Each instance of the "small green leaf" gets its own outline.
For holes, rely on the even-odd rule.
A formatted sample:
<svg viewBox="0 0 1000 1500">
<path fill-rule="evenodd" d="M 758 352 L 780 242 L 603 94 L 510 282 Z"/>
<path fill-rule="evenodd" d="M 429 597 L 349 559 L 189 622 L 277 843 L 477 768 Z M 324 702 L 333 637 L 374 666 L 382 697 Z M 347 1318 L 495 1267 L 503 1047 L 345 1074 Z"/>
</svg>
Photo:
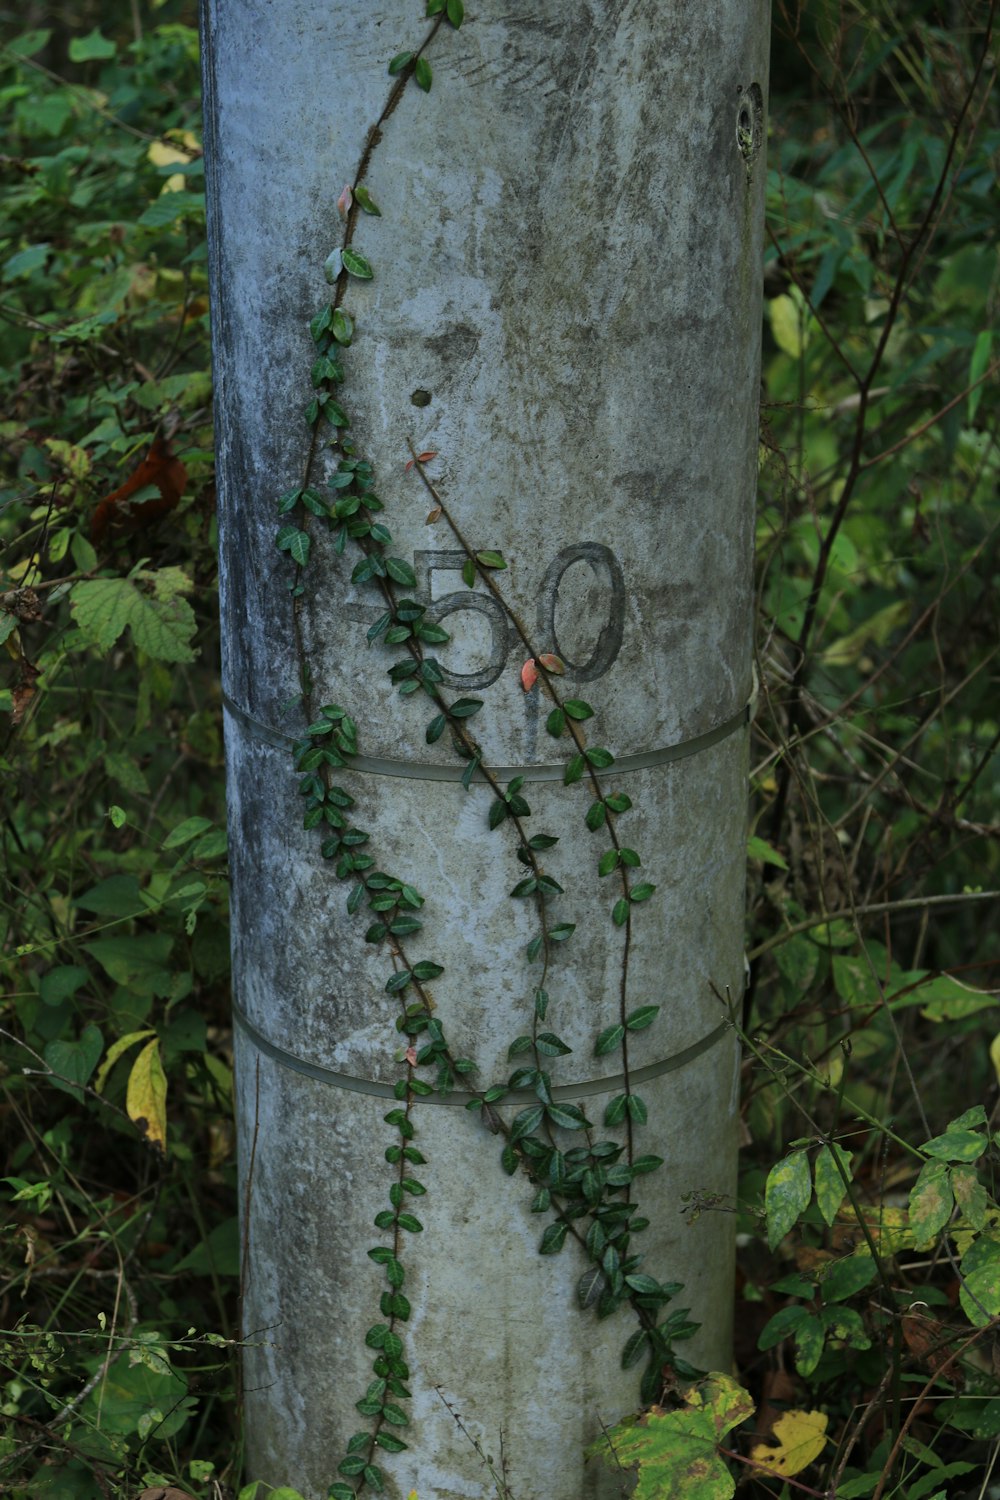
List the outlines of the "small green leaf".
<svg viewBox="0 0 1000 1500">
<path fill-rule="evenodd" d="M 607 810 L 603 801 L 595 801 L 588 810 L 585 821 L 588 829 L 593 832 L 598 830 L 606 822 Z"/>
<path fill-rule="evenodd" d="M 425 57 L 421 56 L 417 59 L 414 70 L 415 81 L 424 92 L 429 92 L 432 85 L 432 70 Z"/>
<path fill-rule="evenodd" d="M 629 810 L 632 806 L 631 800 L 625 793 L 613 793 L 608 795 L 605 799 L 606 804 L 611 811 L 616 814 L 621 814 Z"/>
<path fill-rule="evenodd" d="M 345 248 L 342 252 L 342 258 L 343 268 L 351 275 L 359 279 L 372 279 L 374 274 L 372 268 L 367 259 L 351 248 Z"/>
<path fill-rule="evenodd" d="M 463 0 L 447 0 L 447 4 L 446 8 L 448 20 L 456 29 L 460 27 L 464 18 L 464 9 Z"/>
<path fill-rule="evenodd" d="M 602 1056 L 615 1050 L 620 1046 L 625 1035 L 625 1027 L 620 1022 L 607 1028 L 600 1033 L 595 1044 L 595 1055 Z"/>
<path fill-rule="evenodd" d="M 571 1053 L 572 1049 L 553 1033 L 542 1033 L 537 1036 L 535 1044 L 538 1052 L 544 1056 L 565 1055 Z"/>
<path fill-rule="evenodd" d="M 411 61 L 413 57 L 412 51 L 402 51 L 394 56 L 390 61 L 388 65 L 388 72 L 394 76 L 400 73 Z"/>
<path fill-rule="evenodd" d="M 593 717 L 594 711 L 592 707 L 583 700 L 570 699 L 565 702 L 563 706 L 566 714 L 571 718 L 577 721 L 583 721 Z"/>
<path fill-rule="evenodd" d="M 615 904 L 612 910 L 612 919 L 615 926 L 624 926 L 629 916 L 629 904 L 624 898 L 620 898 Z"/>
<path fill-rule="evenodd" d="M 355 200 L 365 213 L 374 216 L 381 216 L 381 211 L 374 202 L 367 187 L 360 185 L 354 189 L 353 194 Z"/>
<path fill-rule="evenodd" d="M 415 587 L 416 579 L 414 572 L 411 566 L 403 560 L 395 557 L 387 557 L 385 561 L 386 571 L 393 580 L 405 587 L 411 588 Z"/>
<path fill-rule="evenodd" d="M 614 757 L 607 749 L 599 747 L 592 747 L 585 750 L 586 759 L 595 769 L 605 769 L 614 764 Z"/>
<path fill-rule="evenodd" d="M 603 854 L 598 865 L 598 873 L 600 877 L 605 877 L 616 869 L 619 861 L 619 852 L 615 849 L 610 849 Z"/>
<path fill-rule="evenodd" d="M 655 885 L 648 883 L 640 883 L 631 889 L 630 894 L 630 898 L 632 902 L 637 903 L 643 902 L 649 899 L 656 889 Z"/>
<path fill-rule="evenodd" d="M 551 1123 L 569 1130 L 583 1129 L 587 1128 L 588 1122 L 579 1107 L 571 1104 L 553 1103 L 546 1107 L 545 1113 Z"/>
<path fill-rule="evenodd" d="M 563 710 L 558 708 L 551 711 L 548 716 L 546 722 L 546 728 L 548 733 L 553 737 L 557 738 L 561 736 L 565 727 L 566 720 L 566 716 Z"/>
<path fill-rule="evenodd" d="M 443 714 L 439 714 L 430 721 L 425 732 L 425 739 L 428 744 L 433 744 L 440 738 L 446 725 L 446 716 Z"/>
<path fill-rule="evenodd" d="M 620 1124 L 625 1116 L 627 1108 L 627 1097 L 624 1093 L 614 1097 L 606 1107 L 604 1118 L 605 1125 L 612 1126 Z"/>
<path fill-rule="evenodd" d="M 555 1222 L 547 1227 L 543 1234 L 538 1253 L 545 1255 L 552 1255 L 557 1253 L 562 1249 L 568 1230 L 568 1225 L 563 1222 Z"/>
<path fill-rule="evenodd" d="M 473 559 L 468 559 L 462 564 L 461 575 L 463 581 L 468 588 L 473 588 L 476 578 L 476 568 Z"/>
<path fill-rule="evenodd" d="M 585 764 L 583 755 L 577 754 L 572 757 L 565 767 L 563 780 L 566 787 L 581 781 Z"/>
<path fill-rule="evenodd" d="M 350 344 L 353 336 L 353 320 L 339 307 L 332 310 L 331 323 L 331 329 L 333 336 L 337 343 L 345 347 Z"/>
<path fill-rule="evenodd" d="M 629 1031 L 636 1031 L 644 1029 L 650 1025 L 659 1013 L 660 1007 L 656 1005 L 650 1005 L 637 1008 L 627 1018 L 625 1023 Z"/>
<path fill-rule="evenodd" d="M 483 567 L 500 570 L 506 569 L 507 565 L 501 553 L 496 551 L 478 551 L 475 555 L 477 560 Z"/>
<path fill-rule="evenodd" d="M 445 971 L 443 966 L 431 961 L 420 961 L 414 965 L 412 972 L 414 977 L 421 982 L 426 982 L 438 977 Z"/>
</svg>

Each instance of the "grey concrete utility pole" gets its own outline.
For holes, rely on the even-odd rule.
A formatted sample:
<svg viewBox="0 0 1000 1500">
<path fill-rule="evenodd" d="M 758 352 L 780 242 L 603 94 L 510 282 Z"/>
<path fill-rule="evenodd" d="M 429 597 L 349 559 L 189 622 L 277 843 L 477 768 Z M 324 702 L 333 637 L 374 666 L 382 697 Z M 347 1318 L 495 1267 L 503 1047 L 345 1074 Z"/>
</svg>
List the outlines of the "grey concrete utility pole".
<svg viewBox="0 0 1000 1500">
<path fill-rule="evenodd" d="M 493 1495 L 569 1500 L 606 1493 L 583 1447 L 636 1405 L 645 1358 L 623 1374 L 622 1344 L 682 1306 L 703 1326 L 676 1354 L 708 1368 L 729 1364 L 733 1216 L 701 1206 L 734 1191 L 738 1047 L 720 998 L 742 990 L 747 711 L 751 690 L 751 550 L 756 464 L 768 0 L 505 0 L 430 0 L 304 0 L 205 0 L 206 141 L 216 380 L 236 1038 L 244 1246 L 244 1380 L 249 1474 L 317 1496 L 377 1489 L 434 1500 Z M 304 814 L 291 747 L 326 705 L 341 705 L 358 724 L 357 756 L 321 775 L 355 799 L 346 821 L 369 838 L 332 854 Z M 417 1055 L 443 1035 L 435 1056 L 475 1060 L 451 1092 L 415 1093 L 439 1073 Z M 644 1257 L 629 1286 L 612 1243 L 623 1212 L 650 1218 L 628 1249 Z M 440 662 L 439 703 L 396 690 L 427 656 Z M 653 1315 L 637 1306 L 645 1276 L 685 1288 Z M 512 1094 L 476 1111 L 461 1107 L 520 1068 Z M 547 655 L 565 666 L 531 685 L 522 664 Z M 430 716 L 459 700 L 483 703 L 473 717 L 449 710 L 435 739 Z M 557 699 L 571 703 L 560 739 L 545 728 Z M 374 870 L 420 890 L 424 905 L 371 877 Z M 424 1018 L 408 1036 L 396 1029 L 402 1003 Z M 580 1306 L 584 1302 L 621 1294 L 611 1317 Z M 397 931 L 377 938 L 387 888 Z M 352 847 L 375 861 L 349 874 Z M 427 1162 L 396 1166 L 406 1144 Z"/>
</svg>

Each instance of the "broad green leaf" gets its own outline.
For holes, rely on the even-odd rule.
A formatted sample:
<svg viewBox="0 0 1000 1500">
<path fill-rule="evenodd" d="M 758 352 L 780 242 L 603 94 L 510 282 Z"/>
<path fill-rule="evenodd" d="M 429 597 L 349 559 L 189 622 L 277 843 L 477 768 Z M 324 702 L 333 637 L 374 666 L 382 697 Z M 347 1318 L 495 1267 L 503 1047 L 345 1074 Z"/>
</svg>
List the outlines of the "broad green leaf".
<svg viewBox="0 0 1000 1500">
<path fill-rule="evenodd" d="M 138 879 L 134 875 L 118 874 L 107 878 L 74 899 L 74 905 L 86 912 L 102 915 L 121 917 L 132 916 L 142 912 L 143 906 Z"/>
<path fill-rule="evenodd" d="M 173 937 L 168 933 L 141 933 L 130 936 L 94 939 L 86 945 L 85 952 L 93 957 L 113 980 L 140 995 L 169 998 L 174 975 L 165 967 L 173 945 Z"/>
<path fill-rule="evenodd" d="M 827 1332 L 819 1318 L 810 1315 L 805 1318 L 796 1331 L 794 1363 L 799 1374 L 805 1378 L 809 1377 L 815 1370 L 822 1355 Z"/>
<path fill-rule="evenodd" d="M 98 28 L 94 28 L 87 36 L 71 38 L 68 45 L 69 59 L 74 62 L 84 62 L 94 60 L 105 60 L 115 56 L 117 49 L 115 42 L 103 36 Z"/>
<path fill-rule="evenodd" d="M 203 220 L 205 209 L 205 201 L 204 194 L 185 191 L 175 191 L 161 194 L 140 216 L 137 222 L 142 227 L 160 229 L 190 218 Z"/>
<path fill-rule="evenodd" d="M 48 1005 L 57 1005 L 77 992 L 89 979 L 89 971 L 84 967 L 72 965 L 65 965 L 53 969 L 43 976 L 40 982 L 40 995 L 43 1002 Z"/>
<path fill-rule="evenodd" d="M 961 1262 L 962 1280 L 959 1286 L 959 1298 L 963 1309 L 970 1322 L 976 1326 L 984 1326 L 992 1318 L 1000 1315 L 1000 1243 L 990 1235 L 983 1234 L 977 1237 L 963 1256 Z"/>
<path fill-rule="evenodd" d="M 824 1303 L 835 1303 L 850 1298 L 872 1282 L 876 1275 L 876 1265 L 870 1253 L 865 1249 L 830 1263 L 825 1269 L 820 1283 Z"/>
<path fill-rule="evenodd" d="M 769 1172 L 765 1188 L 765 1205 L 769 1247 L 774 1250 L 808 1206 L 812 1191 L 807 1152 L 799 1150 L 782 1159 Z"/>
<path fill-rule="evenodd" d="M 191 662 L 196 654 L 190 644 L 198 625 L 191 607 L 181 595 L 192 587 L 190 580 L 176 567 L 154 570 L 140 569 L 127 578 L 104 578 L 79 582 L 72 590 L 71 607 L 83 638 L 107 653 L 126 629 L 130 629 L 135 646 L 154 659 L 167 662 Z"/>
<path fill-rule="evenodd" d="M 977 1131 L 966 1129 L 950 1129 L 943 1134 L 925 1142 L 921 1148 L 927 1155 L 946 1161 L 963 1162 L 972 1162 L 978 1159 L 986 1149 L 988 1143 L 985 1136 Z"/>
<path fill-rule="evenodd" d="M 75 1085 L 82 1085 L 88 1082 L 100 1058 L 103 1048 L 103 1035 L 96 1025 L 88 1024 L 82 1031 L 78 1040 L 70 1041 L 59 1039 L 49 1042 L 44 1049 L 45 1062 L 60 1078 L 52 1080 L 53 1084 L 79 1099 L 83 1096 Z"/>
<path fill-rule="evenodd" d="M 162 1066 L 158 1041 L 155 1037 L 141 1051 L 132 1066 L 126 1090 L 126 1112 L 146 1139 L 161 1151 L 165 1150 L 167 1125 L 166 1114 L 167 1081 Z"/>
<path fill-rule="evenodd" d="M 211 820 L 200 816 L 192 816 L 177 824 L 164 839 L 162 847 L 167 850 L 178 847 L 206 832 L 213 826 Z"/>
<path fill-rule="evenodd" d="M 9 51 L 17 56 L 24 57 L 29 57 L 40 51 L 47 43 L 52 34 L 51 29 L 36 29 L 24 33 L 6 44 Z"/>
</svg>

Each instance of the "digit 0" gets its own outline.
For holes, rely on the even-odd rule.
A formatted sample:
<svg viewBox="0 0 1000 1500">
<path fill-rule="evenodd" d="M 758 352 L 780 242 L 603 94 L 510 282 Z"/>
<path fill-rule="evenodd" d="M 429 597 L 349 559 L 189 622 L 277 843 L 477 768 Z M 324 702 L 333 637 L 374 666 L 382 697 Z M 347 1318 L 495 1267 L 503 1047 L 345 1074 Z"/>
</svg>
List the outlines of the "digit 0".
<svg viewBox="0 0 1000 1500">
<path fill-rule="evenodd" d="M 560 551 L 549 566 L 543 579 L 538 612 L 539 629 L 542 640 L 549 643 L 565 664 L 567 676 L 579 681 L 593 681 L 608 671 L 618 656 L 623 640 L 625 610 L 625 590 L 623 573 L 617 557 L 607 546 L 592 541 L 568 546 Z M 600 582 L 606 585 L 609 594 L 607 619 L 590 657 L 583 663 L 573 662 L 559 643 L 555 619 L 560 584 L 567 571 L 576 564 L 584 562 L 588 564 Z"/>
</svg>

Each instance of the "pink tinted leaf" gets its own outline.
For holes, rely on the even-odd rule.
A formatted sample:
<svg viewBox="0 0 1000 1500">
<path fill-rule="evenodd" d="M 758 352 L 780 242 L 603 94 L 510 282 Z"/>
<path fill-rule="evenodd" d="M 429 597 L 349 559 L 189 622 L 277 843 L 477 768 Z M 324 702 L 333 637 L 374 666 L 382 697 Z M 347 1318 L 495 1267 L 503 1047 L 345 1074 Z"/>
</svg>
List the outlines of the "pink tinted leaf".
<svg viewBox="0 0 1000 1500">
<path fill-rule="evenodd" d="M 521 683 L 525 692 L 530 691 L 535 684 L 538 676 L 537 669 L 533 658 L 529 658 L 523 665 L 520 672 Z"/>
<path fill-rule="evenodd" d="M 353 199 L 353 192 L 350 184 L 344 185 L 344 187 L 337 201 L 337 207 L 339 215 L 342 219 L 346 219 L 352 205 Z"/>
<path fill-rule="evenodd" d="M 559 656 L 552 653 L 542 653 L 538 659 L 539 663 L 550 673 L 554 675 L 562 675 L 565 671 L 565 665 Z"/>
<path fill-rule="evenodd" d="M 417 1051 L 416 1047 L 411 1045 L 405 1050 L 405 1061 L 411 1066 L 415 1066 L 417 1062 Z"/>
</svg>

